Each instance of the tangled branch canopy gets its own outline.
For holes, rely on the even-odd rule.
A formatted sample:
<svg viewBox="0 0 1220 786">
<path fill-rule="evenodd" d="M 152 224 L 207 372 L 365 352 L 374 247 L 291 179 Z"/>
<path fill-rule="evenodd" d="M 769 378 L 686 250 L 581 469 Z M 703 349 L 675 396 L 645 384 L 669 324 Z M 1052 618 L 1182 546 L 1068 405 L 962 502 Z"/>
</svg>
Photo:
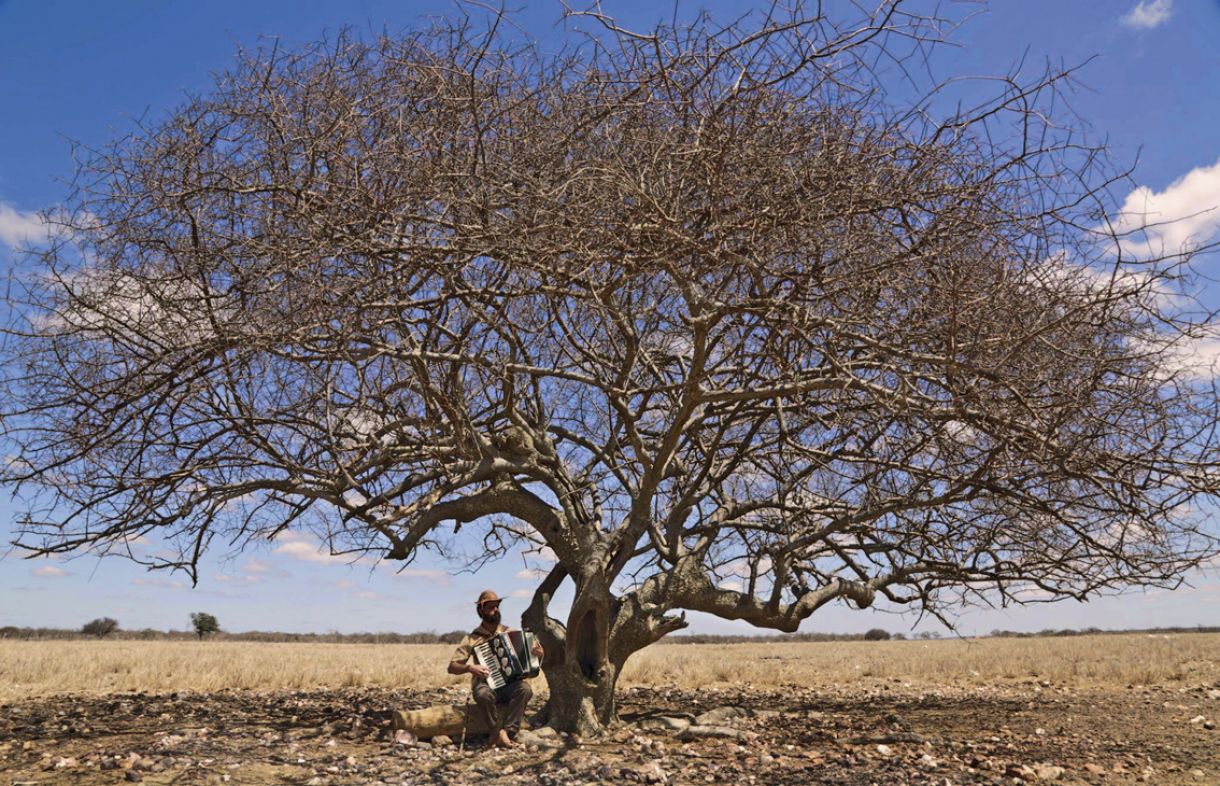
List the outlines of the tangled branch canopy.
<svg viewBox="0 0 1220 786">
<path fill-rule="evenodd" d="M 1045 114 L 1066 74 L 1007 82 L 992 101 L 936 117 L 936 94 L 902 104 L 882 88 L 885 58 L 938 34 L 938 24 L 889 4 L 870 17 L 837 22 L 801 10 L 750 29 L 699 24 L 638 34 L 613 26 L 556 55 L 467 23 L 368 42 L 347 35 L 297 52 L 250 52 L 207 93 L 85 159 L 59 241 L 35 259 L 38 276 L 9 301 L 15 317 L 5 343 L 7 476 L 28 502 L 21 541 L 35 551 L 122 550 L 139 534 L 169 539 L 178 551 L 155 564 L 192 570 L 213 541 L 240 547 L 298 525 L 320 528 L 331 548 L 410 561 L 424 548 L 451 553 L 473 529 L 482 559 L 527 540 L 552 549 L 565 575 L 599 574 L 657 609 L 690 608 L 788 629 L 834 597 L 912 604 L 935 612 L 966 592 L 1083 597 L 1110 586 L 1171 583 L 1218 548 L 1199 506 L 1216 493 L 1216 393 L 1180 364 L 1181 349 L 1201 327 L 1171 292 L 1189 255 L 1129 260 L 1103 221 L 1112 206 L 1105 160 Z"/>
</svg>

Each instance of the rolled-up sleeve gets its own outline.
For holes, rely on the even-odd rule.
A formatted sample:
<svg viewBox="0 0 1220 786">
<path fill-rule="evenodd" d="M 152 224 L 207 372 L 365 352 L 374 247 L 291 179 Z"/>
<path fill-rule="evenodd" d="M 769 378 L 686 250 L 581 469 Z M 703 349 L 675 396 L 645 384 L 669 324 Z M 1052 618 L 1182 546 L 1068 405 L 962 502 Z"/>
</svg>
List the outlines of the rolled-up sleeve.
<svg viewBox="0 0 1220 786">
<path fill-rule="evenodd" d="M 471 656 L 473 651 L 473 646 L 468 637 L 459 644 L 450 660 L 450 664 L 465 664 Z"/>
</svg>

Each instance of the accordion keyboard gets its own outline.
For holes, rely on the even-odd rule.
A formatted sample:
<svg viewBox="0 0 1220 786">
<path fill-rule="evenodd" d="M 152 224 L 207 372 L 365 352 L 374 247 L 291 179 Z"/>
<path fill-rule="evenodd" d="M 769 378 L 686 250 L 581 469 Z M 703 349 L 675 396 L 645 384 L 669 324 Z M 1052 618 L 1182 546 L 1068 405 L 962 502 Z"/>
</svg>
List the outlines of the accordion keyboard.
<svg viewBox="0 0 1220 786">
<path fill-rule="evenodd" d="M 499 659 L 493 651 L 492 639 L 474 646 L 474 651 L 480 664 L 484 665 L 490 671 L 486 681 L 491 688 L 498 689 L 507 683 L 509 678 L 508 673 L 509 669 L 507 659 Z"/>
</svg>

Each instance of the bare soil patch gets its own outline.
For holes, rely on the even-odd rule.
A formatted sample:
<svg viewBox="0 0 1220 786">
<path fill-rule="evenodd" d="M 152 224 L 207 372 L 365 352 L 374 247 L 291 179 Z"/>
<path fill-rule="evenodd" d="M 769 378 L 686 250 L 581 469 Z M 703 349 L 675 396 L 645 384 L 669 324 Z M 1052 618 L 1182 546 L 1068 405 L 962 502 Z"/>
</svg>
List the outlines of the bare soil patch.
<svg viewBox="0 0 1220 786">
<path fill-rule="evenodd" d="M 390 727 L 390 711 L 465 700 L 460 686 L 413 692 L 375 688 L 267 692 L 233 691 L 165 694 L 134 693 L 30 699 L 0 706 L 0 783 L 28 784 L 374 784 L 591 784 L 595 783 L 938 784 L 1097 783 L 1220 784 L 1220 730 L 1206 727 L 1220 720 L 1220 684 L 1177 687 L 1076 688 L 1034 681 L 1015 686 L 918 686 L 896 680 L 873 680 L 845 686 L 743 688 L 700 691 L 635 687 L 622 692 L 623 725 L 597 739 L 541 738 L 508 753 L 489 749 L 477 738 L 460 747 L 396 743 Z M 683 740 L 679 732 L 661 728 L 663 717 L 689 720 L 716 707 L 741 708 L 716 724 L 728 736 Z"/>
</svg>

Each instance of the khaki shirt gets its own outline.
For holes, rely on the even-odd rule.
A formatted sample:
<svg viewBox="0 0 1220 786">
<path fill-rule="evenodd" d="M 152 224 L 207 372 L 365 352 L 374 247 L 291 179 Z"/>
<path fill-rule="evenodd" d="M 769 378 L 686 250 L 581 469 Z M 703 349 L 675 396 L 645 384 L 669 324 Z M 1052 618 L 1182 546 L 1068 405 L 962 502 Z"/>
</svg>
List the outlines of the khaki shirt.
<svg viewBox="0 0 1220 786">
<path fill-rule="evenodd" d="M 509 631 L 508 627 L 502 624 L 498 625 L 494 631 L 482 624 L 463 638 L 451 658 L 451 664 L 465 664 L 473 655 L 473 647 L 488 640 L 494 635 Z M 471 681 L 472 687 L 484 682 L 484 679 L 471 675 Z"/>
</svg>

